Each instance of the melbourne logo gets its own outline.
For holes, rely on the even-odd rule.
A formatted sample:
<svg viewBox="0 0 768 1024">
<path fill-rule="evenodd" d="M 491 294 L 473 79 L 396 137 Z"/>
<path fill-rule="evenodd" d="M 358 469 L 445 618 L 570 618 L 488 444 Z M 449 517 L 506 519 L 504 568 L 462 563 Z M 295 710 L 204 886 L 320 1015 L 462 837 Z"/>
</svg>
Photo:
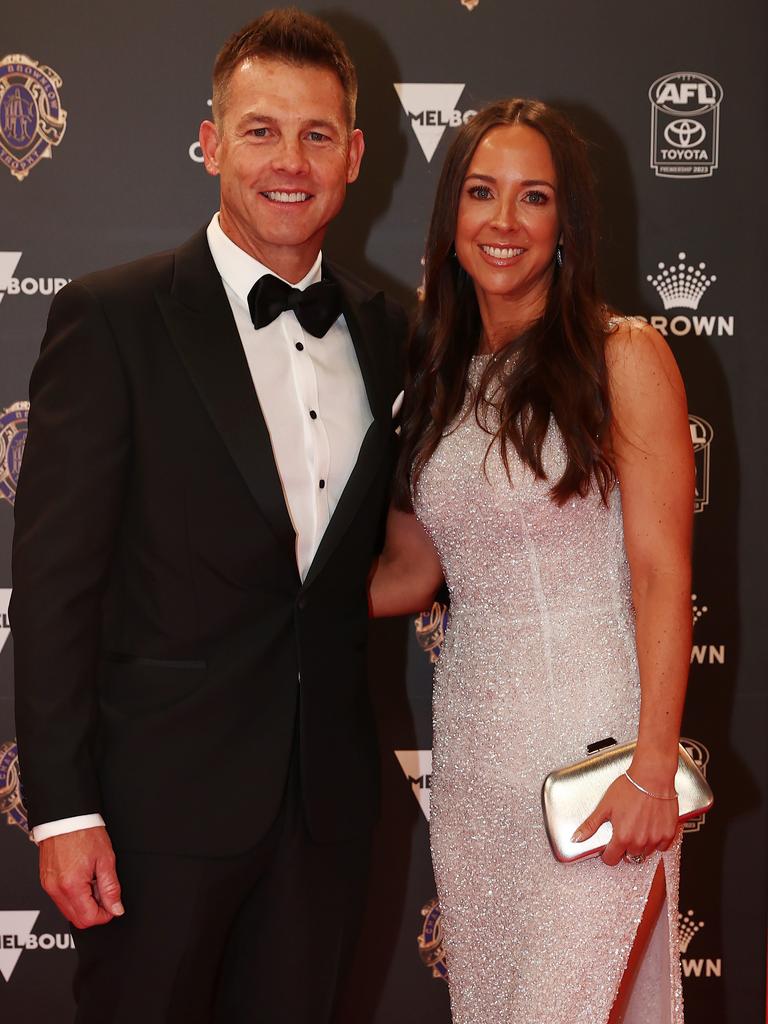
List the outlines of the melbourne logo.
<svg viewBox="0 0 768 1024">
<path fill-rule="evenodd" d="M 693 909 L 689 909 L 685 912 L 678 912 L 679 924 L 680 950 L 682 958 L 682 970 L 684 978 L 697 977 L 722 977 L 722 959 L 698 958 L 691 958 L 687 956 L 691 944 L 705 926 L 705 922 L 697 919 Z"/>
<path fill-rule="evenodd" d="M 689 425 L 694 454 L 695 468 L 695 480 L 694 513 L 701 513 L 710 502 L 710 448 L 714 435 L 714 430 L 711 424 L 703 418 L 689 414 Z"/>
<path fill-rule="evenodd" d="M 699 73 L 680 72 L 662 76 L 654 82 L 649 91 L 651 107 L 651 167 L 659 177 L 683 179 L 710 177 L 718 166 L 720 105 L 723 97 L 723 88 L 714 78 Z"/>
<path fill-rule="evenodd" d="M 25 834 L 29 831 L 27 814 L 22 801 L 17 746 L 15 741 L 6 741 L 0 745 L 0 816 L 5 816 L 6 824 L 20 828 Z"/>
<path fill-rule="evenodd" d="M 430 796 L 432 765 L 432 754 L 431 750 L 399 750 L 394 752 L 397 759 L 408 781 L 426 819 L 429 820 L 430 814 Z"/>
<path fill-rule="evenodd" d="M 62 289 L 71 279 L 62 277 L 32 277 L 28 276 L 21 278 L 14 276 L 16 269 L 21 258 L 22 252 L 0 252 L 0 303 L 5 295 L 11 296 L 22 295 L 28 296 L 39 295 L 52 296 Z"/>
<path fill-rule="evenodd" d="M 711 286 L 717 282 L 717 275 L 707 273 L 706 263 L 702 261 L 695 264 L 681 250 L 676 261 L 669 264 L 659 262 L 655 273 L 646 275 L 647 282 L 652 285 L 661 301 L 665 312 L 679 309 L 693 311 L 690 315 L 686 313 L 671 315 L 653 315 L 647 318 L 649 323 L 665 336 L 683 337 L 689 335 L 715 337 L 734 337 L 734 315 L 697 315 L 700 302 Z"/>
<path fill-rule="evenodd" d="M 0 416 L 0 499 L 4 499 L 13 505 L 15 501 L 16 490 L 27 433 L 29 402 L 20 401 L 5 409 Z"/>
<path fill-rule="evenodd" d="M 8 291 L 14 278 L 13 276 L 16 268 L 21 257 L 21 252 L 0 252 L 0 303 Z"/>
<path fill-rule="evenodd" d="M 70 933 L 51 934 L 47 933 L 38 935 L 31 933 L 40 913 L 39 909 L 28 911 L 0 911 L 0 972 L 5 980 L 9 982 L 23 950 L 63 950 L 74 949 L 74 943 Z"/>
<path fill-rule="evenodd" d="M 431 160 L 447 127 L 457 127 L 471 119 L 477 111 L 469 110 L 462 112 L 457 109 L 458 101 L 465 88 L 465 84 L 394 83 L 394 87 L 427 161 Z"/>
<path fill-rule="evenodd" d="M 51 157 L 53 147 L 60 145 L 66 129 L 66 111 L 62 109 L 58 91 L 63 82 L 54 70 L 22 54 L 11 54 L 0 59 L 0 159 L 18 181 L 22 181 L 40 160 Z"/>
</svg>

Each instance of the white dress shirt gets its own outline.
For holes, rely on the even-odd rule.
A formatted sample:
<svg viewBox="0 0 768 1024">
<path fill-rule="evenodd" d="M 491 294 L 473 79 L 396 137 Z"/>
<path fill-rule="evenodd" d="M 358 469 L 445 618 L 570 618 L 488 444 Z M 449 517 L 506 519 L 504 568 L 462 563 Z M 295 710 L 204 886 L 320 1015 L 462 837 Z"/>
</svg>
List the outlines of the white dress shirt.
<svg viewBox="0 0 768 1024">
<path fill-rule="evenodd" d="M 304 580 L 358 456 L 362 441 L 371 423 L 372 415 L 349 330 L 342 315 L 320 340 L 304 331 L 292 310 L 283 312 L 270 325 L 258 330 L 252 324 L 247 298 L 252 287 L 263 275 L 274 272 L 238 247 L 222 230 L 216 213 L 207 228 L 207 241 L 225 289 L 243 347 L 270 438 L 283 493 L 296 536 L 296 558 L 300 579 Z M 38 825 L 31 834 L 35 842 L 57 835 L 105 824 L 100 814 L 85 814 Z M 321 252 L 307 275 L 292 287 L 302 290 L 321 279 Z"/>
</svg>

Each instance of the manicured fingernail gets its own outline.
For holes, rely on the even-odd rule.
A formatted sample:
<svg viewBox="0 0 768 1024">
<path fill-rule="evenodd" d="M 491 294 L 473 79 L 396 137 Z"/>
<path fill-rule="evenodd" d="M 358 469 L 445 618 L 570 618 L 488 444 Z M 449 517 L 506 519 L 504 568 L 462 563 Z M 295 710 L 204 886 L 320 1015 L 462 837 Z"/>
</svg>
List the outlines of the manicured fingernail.
<svg viewBox="0 0 768 1024">
<path fill-rule="evenodd" d="M 572 842 L 580 842 L 582 837 L 582 833 L 581 829 L 577 829 L 572 836 L 571 839 Z"/>
<path fill-rule="evenodd" d="M 125 914 L 124 907 L 120 901 L 112 905 L 111 913 L 116 916 L 121 916 Z"/>
</svg>

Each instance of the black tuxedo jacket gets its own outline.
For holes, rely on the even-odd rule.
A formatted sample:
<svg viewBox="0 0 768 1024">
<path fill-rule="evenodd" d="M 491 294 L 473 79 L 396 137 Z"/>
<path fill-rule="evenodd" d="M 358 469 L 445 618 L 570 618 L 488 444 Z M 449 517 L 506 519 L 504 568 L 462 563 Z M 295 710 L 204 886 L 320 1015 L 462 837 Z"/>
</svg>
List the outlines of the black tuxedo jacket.
<svg viewBox="0 0 768 1024">
<path fill-rule="evenodd" d="M 381 537 L 395 446 L 392 405 L 401 387 L 401 352 L 405 321 L 402 311 L 334 266 L 323 269 L 342 285 L 345 313 L 374 419 L 304 584 L 298 575 L 293 532 L 265 424 L 227 298 L 202 230 L 180 249 L 86 277 L 62 289 L 53 302 L 42 350 L 32 376 L 29 432 L 16 499 L 11 620 L 14 634 L 17 726 L 24 797 L 32 824 L 100 810 L 117 848 L 213 855 L 240 852 L 257 842 L 271 824 L 281 799 L 295 732 L 299 738 L 302 796 L 310 832 L 321 842 L 348 838 L 369 827 L 376 805 L 377 754 L 365 677 L 367 622 L 366 576 Z"/>
</svg>

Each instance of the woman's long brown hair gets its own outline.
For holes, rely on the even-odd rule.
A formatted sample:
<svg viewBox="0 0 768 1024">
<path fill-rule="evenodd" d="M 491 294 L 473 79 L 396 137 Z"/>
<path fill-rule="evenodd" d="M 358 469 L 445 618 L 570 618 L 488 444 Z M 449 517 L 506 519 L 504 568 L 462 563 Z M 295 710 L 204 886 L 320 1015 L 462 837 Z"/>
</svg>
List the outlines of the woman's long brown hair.
<svg viewBox="0 0 768 1024">
<path fill-rule="evenodd" d="M 549 144 L 557 176 L 557 203 L 562 235 L 563 265 L 555 268 L 542 317 L 511 344 L 498 350 L 483 371 L 473 412 L 481 425 L 486 422 L 482 407 L 488 394 L 499 415 L 499 428 L 491 437 L 489 448 L 498 440 L 503 461 L 509 473 L 509 444 L 539 479 L 548 479 L 542 462 L 542 448 L 552 417 L 557 424 L 567 450 L 567 463 L 561 478 L 551 484 L 551 498 L 560 505 L 573 495 L 585 496 L 594 480 L 605 502 L 615 479 L 609 447 L 610 408 L 605 353 L 607 317 L 596 286 L 597 217 L 592 174 L 585 144 L 562 114 L 536 100 L 513 99 L 486 106 L 459 131 L 450 148 L 440 178 L 426 246 L 424 296 L 409 346 L 401 448 L 394 499 L 401 508 L 411 508 L 411 492 L 447 429 L 463 408 L 469 362 L 477 350 L 483 327 L 472 281 L 455 258 L 454 241 L 458 209 L 464 181 L 475 149 L 487 132 L 497 126 L 526 125 L 540 132 Z"/>
</svg>

